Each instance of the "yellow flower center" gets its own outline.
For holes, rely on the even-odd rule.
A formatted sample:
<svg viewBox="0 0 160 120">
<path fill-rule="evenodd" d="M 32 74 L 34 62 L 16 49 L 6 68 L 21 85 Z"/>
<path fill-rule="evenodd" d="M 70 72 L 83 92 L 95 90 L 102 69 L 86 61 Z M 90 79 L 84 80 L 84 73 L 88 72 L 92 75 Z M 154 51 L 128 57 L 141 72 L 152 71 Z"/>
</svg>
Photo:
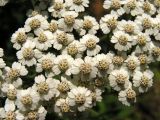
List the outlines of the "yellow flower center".
<svg viewBox="0 0 160 120">
<path fill-rule="evenodd" d="M 48 92 L 49 88 L 48 84 L 46 82 L 42 82 L 37 85 L 38 91 L 40 94 L 46 94 Z"/>
<path fill-rule="evenodd" d="M 22 51 L 24 52 L 22 53 L 24 58 L 27 60 L 31 60 L 34 56 L 35 54 L 32 48 L 26 48 Z"/>
<path fill-rule="evenodd" d="M 84 20 L 83 24 L 83 28 L 86 30 L 88 30 L 92 28 L 93 26 L 92 21 L 85 19 L 87 20 Z"/>
<path fill-rule="evenodd" d="M 23 32 L 19 32 L 16 38 L 16 40 L 19 44 L 23 44 L 26 40 L 27 39 L 27 35 Z"/>
<path fill-rule="evenodd" d="M 75 24 L 75 18 L 71 15 L 66 16 L 64 18 L 64 22 L 69 26 L 73 26 L 74 22 Z"/>
<path fill-rule="evenodd" d="M 37 19 L 33 19 L 29 24 L 32 30 L 35 29 L 39 28 L 41 24 L 41 22 Z"/>
<path fill-rule="evenodd" d="M 89 74 L 92 70 L 92 69 L 91 65 L 87 63 L 83 63 L 82 65 L 81 63 L 80 69 L 83 74 Z"/>
<path fill-rule="evenodd" d="M 96 41 L 93 39 L 88 39 L 90 40 L 86 41 L 86 46 L 89 50 L 93 50 L 96 46 Z"/>
<path fill-rule="evenodd" d="M 69 67 L 69 65 L 67 59 L 64 59 L 60 61 L 58 65 L 60 70 L 62 71 L 66 71 Z"/>
<path fill-rule="evenodd" d="M 42 60 L 42 64 L 41 62 L 42 65 L 42 69 L 47 70 L 51 70 L 53 66 L 53 62 L 49 59 L 46 59 Z"/>
</svg>

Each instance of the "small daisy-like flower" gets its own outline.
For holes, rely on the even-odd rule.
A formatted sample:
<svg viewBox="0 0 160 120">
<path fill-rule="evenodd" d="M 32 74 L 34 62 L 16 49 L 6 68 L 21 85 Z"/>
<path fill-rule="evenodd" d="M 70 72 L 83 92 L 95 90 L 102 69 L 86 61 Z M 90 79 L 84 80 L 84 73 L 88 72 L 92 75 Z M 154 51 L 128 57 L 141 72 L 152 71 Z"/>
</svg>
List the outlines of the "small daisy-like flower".
<svg viewBox="0 0 160 120">
<path fill-rule="evenodd" d="M 18 50 L 19 50 L 26 41 L 27 40 L 27 36 L 25 32 L 25 29 L 24 28 L 20 28 L 12 35 L 11 40 L 12 44 L 13 42 L 13 47 Z"/>
<path fill-rule="evenodd" d="M 96 105 L 96 102 L 101 102 L 102 100 L 102 95 L 101 97 L 102 93 L 102 90 L 97 88 L 95 90 L 91 92 L 92 100 L 93 105 Z"/>
<path fill-rule="evenodd" d="M 59 83 L 51 78 L 47 78 L 47 79 L 42 75 L 38 75 L 40 76 L 35 77 L 35 85 L 33 87 L 39 94 L 39 95 L 41 99 L 41 100 L 45 100 L 48 101 L 55 96 L 57 96 L 55 97 L 59 96 L 57 89 L 55 88 L 56 84 L 57 84 Z"/>
<path fill-rule="evenodd" d="M 52 33 L 53 32 L 47 31 L 42 31 L 44 32 L 40 32 L 37 36 L 39 36 L 34 39 L 34 40 L 36 44 L 36 48 L 43 51 L 44 50 L 48 50 L 48 48 L 52 47 L 53 41 L 53 37 L 54 37 Z"/>
<path fill-rule="evenodd" d="M 140 62 L 140 65 L 146 65 L 150 63 L 151 61 L 151 59 L 148 54 L 140 53 L 136 55 L 138 58 Z"/>
<path fill-rule="evenodd" d="M 96 44 L 99 42 L 99 38 L 94 35 L 86 34 L 88 35 L 84 35 L 80 40 L 80 44 L 81 42 L 84 46 L 84 47 L 87 51 L 87 55 L 90 56 L 94 56 L 100 52 L 101 48 L 99 45 Z"/>
<path fill-rule="evenodd" d="M 110 86 L 115 90 L 118 91 L 125 89 L 128 87 L 130 82 L 129 81 L 129 76 L 130 78 L 128 71 L 126 69 L 122 68 L 118 70 L 113 70 L 110 74 L 108 79 L 109 79 Z"/>
<path fill-rule="evenodd" d="M 5 100 L 15 101 L 16 99 L 17 94 L 17 90 L 13 84 L 4 83 L 3 85 L 2 83 L 2 88 L 1 89 L 3 93 L 7 96 L 7 99 Z"/>
<path fill-rule="evenodd" d="M 68 78 L 62 77 L 61 77 L 60 81 L 56 80 L 59 81 L 56 83 L 58 83 L 56 88 L 58 88 L 56 89 L 60 92 L 58 93 L 63 95 L 62 96 L 70 90 L 75 87 L 69 80 Z"/>
<path fill-rule="evenodd" d="M 20 120 L 18 115 L 15 110 L 11 109 L 0 108 L 0 118 L 3 120 Z"/>
<path fill-rule="evenodd" d="M 0 57 L 3 57 L 4 56 L 4 52 L 2 48 L 0 48 Z"/>
<path fill-rule="evenodd" d="M 84 20 L 81 21 L 81 26 L 79 30 L 78 31 L 82 37 L 84 35 L 87 33 L 90 34 L 94 34 L 92 35 L 96 34 L 98 29 L 99 29 L 99 25 L 95 18 L 91 16 L 84 16 Z"/>
<path fill-rule="evenodd" d="M 42 54 L 39 50 L 35 49 L 35 43 L 31 41 L 27 41 L 21 49 L 21 50 L 17 52 L 17 58 L 20 60 L 18 61 L 24 65 L 30 66 L 34 66 L 32 65 L 36 64 L 37 60 L 36 59 L 41 57 Z"/>
<path fill-rule="evenodd" d="M 89 7 L 88 3 L 89 5 L 89 0 L 65 0 L 66 7 L 67 6 L 68 6 L 70 10 L 75 10 L 77 12 L 81 12 L 85 11 L 85 7 Z"/>
<path fill-rule="evenodd" d="M 109 14 L 105 15 L 105 16 L 101 18 L 100 23 L 100 27 L 102 30 L 104 34 L 108 34 L 109 32 L 113 31 L 117 28 L 118 22 L 117 18 L 118 20 L 118 16 L 115 14 Z"/>
<path fill-rule="evenodd" d="M 14 87 L 18 87 L 22 85 L 22 79 L 19 77 L 24 76 L 26 76 L 28 73 L 27 69 L 25 68 L 26 67 L 21 64 L 21 63 L 15 62 L 13 63 L 11 68 L 9 67 L 5 67 L 5 74 L 4 78 L 5 76 L 5 81 L 8 83 L 12 83 L 16 86 Z"/>
<path fill-rule="evenodd" d="M 157 14 L 156 18 L 153 19 L 153 34 L 156 40 L 160 40 L 160 16 L 158 15 Z"/>
<path fill-rule="evenodd" d="M 38 14 L 38 15 L 31 17 L 26 20 L 25 25 L 24 27 L 26 32 L 31 32 L 29 31 L 34 30 L 34 33 L 37 35 L 39 35 L 37 34 L 44 30 L 48 29 L 49 25 L 48 20 L 47 22 L 46 18 L 41 15 Z"/>
<path fill-rule="evenodd" d="M 68 98 L 64 99 L 61 98 L 57 100 L 55 104 L 54 111 L 60 115 L 61 117 L 62 115 L 62 113 L 66 113 L 71 112 L 71 107 L 70 107 Z"/>
<path fill-rule="evenodd" d="M 0 0 L 0 6 L 5 6 L 9 1 L 10 0 Z"/>
<path fill-rule="evenodd" d="M 62 13 L 62 18 L 58 20 L 58 25 L 61 30 L 68 32 L 72 32 L 74 27 L 75 30 L 76 29 L 78 29 L 79 28 L 81 23 L 80 20 L 76 19 L 78 17 L 78 13 L 77 13 L 74 11 L 67 11 Z"/>
<path fill-rule="evenodd" d="M 38 62 L 36 66 L 36 72 L 39 72 L 37 73 L 44 71 L 45 71 L 45 75 L 49 77 L 53 76 L 54 75 L 53 71 L 54 63 L 55 55 L 51 53 L 47 53 L 49 54 L 42 55 L 42 56 L 38 61 Z"/>
<path fill-rule="evenodd" d="M 114 68 L 118 68 L 121 67 L 125 60 L 123 56 L 118 55 L 114 55 L 112 58 L 112 62 L 114 66 Z"/>
<path fill-rule="evenodd" d="M 48 30 L 53 33 L 57 33 L 56 32 L 58 29 L 58 21 L 54 20 L 51 20 L 50 24 L 49 22 L 49 26 Z"/>
<path fill-rule="evenodd" d="M 117 28 L 119 31 L 123 31 L 129 34 L 134 34 L 132 35 L 137 34 L 140 32 L 139 28 L 135 22 L 130 20 L 129 21 L 123 20 L 119 22 Z"/>
<path fill-rule="evenodd" d="M 115 46 L 115 50 L 116 49 L 119 51 L 125 51 L 129 50 L 132 46 L 132 43 L 133 41 L 130 35 L 125 33 L 126 32 L 121 31 L 118 31 L 114 32 L 114 34 L 111 39 L 111 42 L 115 44 L 114 48 Z"/>
<path fill-rule="evenodd" d="M 79 74 L 82 81 L 86 81 L 91 80 L 91 79 L 96 77 L 98 70 L 95 65 L 95 61 L 94 63 L 93 58 L 86 56 L 83 61 L 81 58 L 74 59 L 76 60 L 72 62 L 74 63 L 72 63 L 73 65 L 71 70 L 72 74 L 77 75 Z"/>
<path fill-rule="evenodd" d="M 125 65 L 129 71 L 130 72 L 132 73 L 135 72 L 135 71 L 140 69 L 140 62 L 138 58 L 138 57 L 135 56 L 135 55 L 132 55 L 128 56 L 128 57 L 125 61 Z"/>
<path fill-rule="evenodd" d="M 43 106 L 40 106 L 39 108 L 33 111 L 26 112 L 24 116 L 23 117 L 27 120 L 45 120 L 45 119 L 47 112 Z"/>
<path fill-rule="evenodd" d="M 132 89 L 132 85 L 130 83 L 130 86 L 126 89 L 122 91 L 120 91 L 118 97 L 119 101 L 120 101 L 125 105 L 130 106 L 130 104 L 136 102 L 136 92 Z"/>
<path fill-rule="evenodd" d="M 148 14 L 152 15 L 155 14 L 156 10 L 156 7 L 148 1 L 142 1 L 143 5 L 142 3 L 141 9 L 143 10 L 142 15 L 143 13 L 143 12 L 147 14 Z"/>
<path fill-rule="evenodd" d="M 36 91 L 34 89 L 28 88 L 29 89 L 21 90 L 17 91 L 17 96 L 16 105 L 18 108 L 19 109 L 22 111 L 33 110 L 35 110 L 37 107 L 39 103 L 40 97 Z"/>
<path fill-rule="evenodd" d="M 62 13 L 65 11 L 65 7 L 64 0 L 54 0 L 52 4 L 51 3 L 52 6 L 48 8 L 48 11 L 51 12 L 53 17 L 58 18 L 56 17 L 60 18 Z"/>
<path fill-rule="evenodd" d="M 60 50 L 64 47 L 65 47 L 73 41 L 74 41 L 74 36 L 71 34 L 67 33 L 63 31 L 60 31 L 60 30 L 56 32 L 54 36 L 54 41 L 53 45 L 54 43 L 53 47 L 58 50 Z"/>
<path fill-rule="evenodd" d="M 72 89 L 70 90 L 72 91 L 68 92 L 68 97 L 70 107 L 71 106 L 75 106 L 75 104 L 78 108 L 78 109 L 80 112 L 85 110 L 86 109 L 91 108 L 92 104 L 92 100 L 91 91 L 84 87 L 77 87 Z"/>
<path fill-rule="evenodd" d="M 97 68 L 98 68 L 98 74 L 101 78 L 103 75 L 103 77 L 107 76 L 107 74 L 111 72 L 113 69 L 112 59 L 110 55 L 109 54 L 105 55 L 106 54 L 99 54 L 97 55 L 93 58 Z"/>
<path fill-rule="evenodd" d="M 105 0 L 104 3 L 103 7 L 106 9 L 111 9 L 112 11 L 116 11 L 116 12 L 119 16 L 124 14 L 125 12 L 125 11 L 122 6 L 124 3 L 124 1 L 122 0 Z"/>
<path fill-rule="evenodd" d="M 135 44 L 136 42 L 136 48 L 135 52 L 138 53 L 146 52 L 146 51 L 150 50 L 150 47 L 151 39 L 149 35 L 145 33 L 140 33 L 142 32 L 138 33 L 138 35 L 134 36 L 134 39 L 133 37 Z"/>
<path fill-rule="evenodd" d="M 141 1 L 135 0 L 125 0 L 124 3 L 124 9 L 127 14 L 129 14 L 129 13 L 133 16 L 135 16 L 141 13 L 143 13 L 142 8 L 141 10 L 142 2 Z"/>
<path fill-rule="evenodd" d="M 2 58 L 0 58 L 0 69 L 4 68 L 6 65 L 6 64 Z"/>
<path fill-rule="evenodd" d="M 136 71 L 133 77 L 133 84 L 134 82 L 133 86 L 137 87 L 140 93 L 143 93 L 148 91 L 148 87 L 149 88 L 152 86 L 153 82 L 153 77 L 154 75 L 152 71 L 148 70 L 147 70 L 143 72 L 137 71 Z"/>
<path fill-rule="evenodd" d="M 152 42 L 151 44 L 150 55 L 150 57 L 152 61 L 152 62 L 159 61 L 160 61 L 160 47 L 155 46 Z"/>
<path fill-rule="evenodd" d="M 137 16 L 135 20 L 135 23 L 139 26 L 140 30 L 145 32 L 146 33 L 150 35 L 153 34 L 153 19 L 150 15 L 146 14 L 141 15 L 143 16 Z"/>
<path fill-rule="evenodd" d="M 74 40 L 73 42 L 68 45 L 64 50 L 63 48 L 62 54 L 67 54 L 73 57 L 77 58 L 81 58 L 83 53 L 85 50 L 85 49 L 82 44 L 83 43 L 78 42 L 80 41 Z"/>
<path fill-rule="evenodd" d="M 55 74 L 58 75 L 61 73 L 65 73 L 63 74 L 70 76 L 71 74 L 71 66 L 74 60 L 70 55 L 59 55 L 59 57 L 58 55 L 54 61 L 54 65 L 55 64 L 53 68 Z"/>
</svg>

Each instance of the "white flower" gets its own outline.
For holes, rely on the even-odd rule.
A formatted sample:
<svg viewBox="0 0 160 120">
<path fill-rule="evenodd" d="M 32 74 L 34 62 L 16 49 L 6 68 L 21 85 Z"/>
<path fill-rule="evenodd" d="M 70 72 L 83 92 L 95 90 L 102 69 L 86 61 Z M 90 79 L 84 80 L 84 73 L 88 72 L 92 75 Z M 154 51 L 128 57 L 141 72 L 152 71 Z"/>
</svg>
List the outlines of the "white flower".
<svg viewBox="0 0 160 120">
<path fill-rule="evenodd" d="M 41 57 L 42 54 L 39 50 L 35 49 L 35 43 L 31 41 L 27 41 L 21 49 L 21 50 L 17 52 L 17 58 L 20 60 L 18 61 L 24 65 L 30 66 L 34 66 L 32 65 L 36 64 L 37 60 L 36 59 Z"/>
<path fill-rule="evenodd" d="M 21 64 L 21 63 L 15 62 L 13 63 L 11 68 L 9 67 L 5 67 L 5 73 L 4 78 L 5 76 L 5 81 L 8 83 L 12 83 L 16 88 L 22 85 L 22 79 L 19 77 L 24 76 L 26 76 L 28 73 L 27 69 L 25 68 L 26 67 Z"/>
<path fill-rule="evenodd" d="M 93 59 L 95 63 L 97 68 L 98 68 L 98 75 L 99 77 L 103 77 L 107 76 L 107 74 L 111 72 L 113 69 L 112 58 L 108 53 L 107 55 L 103 54 L 99 54 L 97 55 L 93 58 Z"/>
<path fill-rule="evenodd" d="M 142 14 L 145 13 L 152 15 L 155 14 L 156 10 L 156 7 L 148 1 L 142 1 L 143 5 L 142 3 L 141 9 L 143 10 Z"/>
<path fill-rule="evenodd" d="M 4 52 L 2 48 L 0 48 L 0 57 L 3 57 L 4 56 Z"/>
<path fill-rule="evenodd" d="M 99 29 L 99 25 L 95 18 L 91 16 L 84 16 L 84 20 L 81 20 L 81 25 L 79 29 L 77 30 L 80 34 L 82 36 L 86 34 L 86 33 L 90 34 L 94 34 L 92 35 L 96 34 L 98 29 Z"/>
<path fill-rule="evenodd" d="M 50 32 L 54 33 L 52 34 L 56 33 L 57 29 L 58 31 L 58 21 L 54 20 L 51 20 L 50 24 L 49 22 L 49 28 L 48 28 Z"/>
<path fill-rule="evenodd" d="M 115 14 L 108 14 L 106 15 L 105 16 L 101 18 L 100 23 L 100 27 L 104 34 L 108 34 L 109 32 L 113 31 L 117 28 L 118 22 L 117 18 L 118 20 L 118 16 Z"/>
<path fill-rule="evenodd" d="M 70 107 L 68 98 L 64 99 L 61 98 L 57 100 L 55 104 L 54 111 L 60 115 L 61 117 L 62 115 L 62 113 L 66 113 L 71 112 L 71 108 Z"/>
<path fill-rule="evenodd" d="M 62 77 L 62 75 L 60 79 L 60 80 L 53 79 L 56 81 L 57 81 L 56 88 L 58 90 L 58 94 L 61 94 L 62 97 L 66 95 L 67 92 L 71 90 L 71 89 L 75 87 L 71 81 L 71 78 Z"/>
<path fill-rule="evenodd" d="M 94 60 L 93 62 L 93 58 L 86 56 L 84 59 L 84 60 L 80 58 L 75 59 L 75 62 L 74 60 L 72 64 L 72 68 L 71 70 L 72 74 L 76 75 L 80 75 L 79 76 L 82 81 L 91 80 L 91 79 L 96 77 L 98 70 L 95 65 Z"/>
<path fill-rule="evenodd" d="M 9 119 L 16 120 L 14 119 L 18 120 L 22 120 L 23 119 L 18 119 L 19 117 L 17 113 L 17 111 L 11 109 L 7 110 L 4 108 L 0 108 L 0 118 L 3 120 L 8 120 Z"/>
<path fill-rule="evenodd" d="M 128 88 L 130 82 L 129 81 L 129 76 L 130 78 L 129 73 L 126 69 L 122 68 L 118 70 L 113 70 L 110 74 L 108 79 L 109 79 L 110 86 L 115 90 L 118 91 Z"/>
<path fill-rule="evenodd" d="M 75 40 L 69 44 L 64 50 L 63 48 L 62 54 L 67 54 L 72 56 L 73 57 L 77 58 L 81 58 L 83 54 L 84 50 L 85 52 L 85 47 L 83 47 L 84 45 L 77 40 Z"/>
<path fill-rule="evenodd" d="M 75 106 L 75 105 L 77 106 L 79 111 L 84 111 L 86 109 L 91 108 L 92 104 L 92 100 L 91 91 L 84 87 L 76 87 L 78 88 L 74 88 L 70 90 L 72 91 L 68 92 L 69 105 L 71 106 Z"/>
<path fill-rule="evenodd" d="M 10 0 L 0 0 L 0 6 L 5 6 L 9 1 Z"/>
<path fill-rule="evenodd" d="M 159 61 L 160 61 L 160 47 L 159 47 L 154 44 L 153 43 L 152 41 L 150 45 L 151 45 L 150 53 L 149 57 L 150 57 L 152 62 Z"/>
<path fill-rule="evenodd" d="M 136 92 L 132 89 L 132 85 L 130 84 L 128 88 L 124 90 L 119 92 L 118 98 L 120 102 L 121 101 L 124 105 L 130 106 L 131 103 L 136 102 Z"/>
<path fill-rule="evenodd" d="M 27 40 L 27 36 L 25 32 L 25 29 L 24 28 L 20 28 L 12 35 L 11 40 L 12 44 L 13 42 L 13 47 L 18 50 L 19 50 L 26 41 Z"/>
<path fill-rule="evenodd" d="M 0 69 L 4 68 L 6 65 L 6 64 L 2 58 L 0 58 Z"/>
<path fill-rule="evenodd" d="M 129 50 L 132 46 L 133 39 L 132 39 L 130 35 L 125 33 L 126 32 L 121 31 L 117 31 L 112 34 L 114 34 L 111 39 L 111 42 L 116 44 L 115 45 L 115 47 L 114 45 L 115 49 L 117 49 L 119 51 L 125 51 Z"/>
<path fill-rule="evenodd" d="M 58 18 L 56 17 L 60 18 L 62 13 L 65 11 L 65 7 L 64 0 L 54 0 L 52 4 L 51 3 L 52 6 L 48 8 L 48 11 L 51 12 L 53 17 Z"/>
<path fill-rule="evenodd" d="M 160 40 L 160 29 L 159 31 L 160 27 L 160 16 L 158 15 L 157 14 L 156 18 L 153 19 L 153 26 L 154 26 L 153 30 L 153 34 L 156 40 Z"/>
<path fill-rule="evenodd" d="M 135 22 L 130 20 L 126 21 L 127 20 L 123 20 L 119 22 L 118 23 L 117 28 L 119 31 L 123 31 L 129 34 L 134 34 L 132 35 L 139 34 L 140 31 L 139 28 Z"/>
<path fill-rule="evenodd" d="M 133 86 L 137 87 L 140 93 L 147 92 L 148 91 L 148 87 L 149 88 L 152 86 L 153 82 L 153 76 L 154 76 L 153 72 L 149 70 L 145 70 L 144 72 L 136 71 L 133 77 Z"/>
<path fill-rule="evenodd" d="M 88 3 L 89 5 L 89 0 L 65 0 L 66 6 L 68 6 L 70 10 L 75 10 L 77 12 L 84 12 L 85 11 L 85 7 L 89 7 Z"/>
<path fill-rule="evenodd" d="M 19 109 L 22 111 L 33 110 L 35 110 L 39 104 L 40 97 L 37 92 L 33 89 L 31 88 L 27 88 L 29 89 L 21 90 L 17 91 L 17 96 L 16 105 L 18 108 Z"/>
<path fill-rule="evenodd" d="M 68 32 L 72 32 L 74 28 L 75 29 L 78 29 L 79 28 L 81 24 L 80 20 L 76 19 L 78 17 L 78 13 L 77 13 L 74 11 L 67 11 L 62 13 L 62 18 L 58 20 L 58 25 L 61 30 Z"/>
<path fill-rule="evenodd" d="M 36 72 L 41 73 L 39 72 L 45 71 L 45 75 L 49 77 L 54 76 L 54 72 L 53 74 L 54 68 L 53 70 L 54 64 L 54 59 L 56 58 L 54 54 L 50 53 L 46 53 L 48 54 L 42 55 L 42 56 L 38 61 L 38 63 L 36 65 Z"/>
<path fill-rule="evenodd" d="M 153 19 L 150 15 L 146 14 L 141 15 L 143 16 L 137 16 L 135 20 L 135 22 L 139 27 L 141 31 L 146 31 L 144 32 L 150 35 L 153 34 Z"/>
<path fill-rule="evenodd" d="M 140 70 L 140 62 L 138 58 L 139 57 L 137 57 L 134 55 L 129 55 L 127 59 L 126 58 L 124 66 L 127 67 L 129 73 L 130 72 L 132 77 L 133 74 L 131 73 L 133 73 L 137 70 Z"/>
<path fill-rule="evenodd" d="M 16 119 L 17 120 L 28 120 L 32 119 L 41 120 L 45 120 L 45 119 L 47 112 L 43 106 L 39 106 L 38 109 L 37 109 L 33 111 L 29 111 L 25 112 L 21 111 L 16 111 L 17 116 Z"/>
<path fill-rule="evenodd" d="M 112 9 L 110 10 L 116 12 L 118 16 L 120 16 L 124 14 L 125 12 L 124 8 L 122 7 L 124 3 L 124 0 L 105 0 L 104 3 L 103 7 L 106 9 Z"/>
<path fill-rule="evenodd" d="M 74 60 L 70 55 L 59 55 L 59 57 L 58 55 L 54 61 L 54 65 L 55 64 L 53 69 L 55 74 L 58 75 L 61 73 L 66 74 L 64 75 L 70 76 L 71 74 L 71 66 Z"/>
<path fill-rule="evenodd" d="M 96 102 L 101 102 L 102 100 L 102 90 L 97 88 L 95 90 L 91 92 L 92 100 L 93 105 L 96 105 Z"/>
<path fill-rule="evenodd" d="M 54 40 L 53 47 L 58 50 L 60 50 L 64 47 L 65 47 L 73 41 L 74 41 L 74 36 L 71 34 L 67 33 L 63 31 L 60 31 L 60 30 L 56 32 L 54 36 Z"/>
<path fill-rule="evenodd" d="M 43 51 L 44 50 L 48 50 L 48 48 L 52 47 L 53 41 L 54 36 L 53 36 L 52 32 L 48 31 L 44 31 L 40 32 L 37 36 L 39 36 L 34 39 L 34 40 L 36 44 L 36 48 Z"/>
<path fill-rule="evenodd" d="M 55 97 L 59 96 L 57 89 L 55 88 L 56 84 L 58 84 L 55 80 L 51 78 L 47 78 L 47 79 L 42 75 L 38 75 L 40 76 L 35 77 L 35 85 L 33 86 L 33 90 L 34 89 L 38 92 L 41 99 L 42 100 L 48 101 L 55 96 L 57 96 Z"/>
<path fill-rule="evenodd" d="M 134 41 L 136 44 L 137 45 L 135 51 L 137 53 L 141 53 L 149 51 L 151 47 L 150 48 L 151 44 L 150 46 L 151 42 L 151 39 L 149 35 L 148 34 L 139 32 L 136 36 L 133 37 Z"/>
<path fill-rule="evenodd" d="M 129 14 L 129 13 L 133 16 L 139 15 L 139 14 L 143 13 L 142 9 L 141 8 L 142 4 L 141 0 L 140 1 L 136 0 L 125 0 L 124 3 L 124 9 L 127 14 Z"/>
<path fill-rule="evenodd" d="M 49 25 L 48 20 L 47 22 L 46 18 L 41 15 L 37 14 L 39 15 L 36 15 L 27 19 L 25 23 L 25 24 L 24 28 L 26 32 L 31 32 L 29 31 L 34 30 L 34 32 L 37 36 L 38 34 L 38 33 L 42 32 L 44 30 L 48 29 Z"/>
<path fill-rule="evenodd" d="M 81 42 L 84 46 L 84 47 L 87 51 L 87 55 L 90 56 L 94 56 L 100 52 L 101 48 L 99 45 L 96 44 L 99 42 L 99 38 L 97 36 L 88 34 L 86 35 L 84 35 L 80 40 L 80 44 Z"/>
</svg>

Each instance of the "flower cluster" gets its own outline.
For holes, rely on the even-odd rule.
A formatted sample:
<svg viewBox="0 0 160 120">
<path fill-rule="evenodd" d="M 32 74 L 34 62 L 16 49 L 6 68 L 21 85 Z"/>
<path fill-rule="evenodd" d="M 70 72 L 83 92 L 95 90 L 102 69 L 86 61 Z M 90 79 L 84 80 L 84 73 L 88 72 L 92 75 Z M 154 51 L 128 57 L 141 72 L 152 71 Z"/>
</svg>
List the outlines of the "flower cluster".
<svg viewBox="0 0 160 120">
<path fill-rule="evenodd" d="M 103 6 L 108 12 L 98 22 L 95 17 L 81 13 L 85 12 L 85 8 L 89 6 L 89 0 L 53 0 L 49 7 L 45 6 L 43 0 L 36 6 L 34 10 L 29 10 L 27 19 L 24 26 L 20 28 L 12 35 L 11 40 L 13 46 L 17 51 L 17 61 L 13 63 L 11 67 L 7 66 L 3 60 L 3 50 L 0 48 L 0 53 L 1 97 L 6 97 L 5 106 L 0 109 L 0 118 L 3 118 L 7 120 L 33 120 L 37 119 L 41 120 L 45 119 L 46 113 L 54 111 L 60 115 L 64 113 L 73 113 L 77 111 L 81 112 L 91 108 L 102 100 L 102 94 L 105 90 L 105 86 L 109 86 L 114 90 L 118 92 L 118 99 L 124 104 L 128 106 L 136 101 L 137 94 L 147 92 L 152 85 L 154 75 L 148 66 L 153 62 L 160 61 L 160 48 L 159 44 L 160 38 L 160 7 L 160 0 L 105 0 Z M 30 76 L 31 73 L 33 77 L 29 80 L 33 83 L 31 86 L 25 84 L 26 78 Z M 113 48 L 104 53 L 102 48 L 110 48 L 111 45 Z M 108 42 L 103 47 L 100 45 L 101 41 Z"/>
</svg>

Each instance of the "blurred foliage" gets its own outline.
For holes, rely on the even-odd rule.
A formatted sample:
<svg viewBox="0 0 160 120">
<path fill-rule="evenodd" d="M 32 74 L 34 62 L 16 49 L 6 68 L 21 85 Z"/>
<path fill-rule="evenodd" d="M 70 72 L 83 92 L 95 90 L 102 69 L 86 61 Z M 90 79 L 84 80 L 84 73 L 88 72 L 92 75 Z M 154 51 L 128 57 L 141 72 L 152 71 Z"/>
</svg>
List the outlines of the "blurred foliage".
<svg viewBox="0 0 160 120">
<path fill-rule="evenodd" d="M 118 93 L 106 88 L 106 92 L 103 95 L 103 100 L 102 102 L 97 104 L 97 106 L 87 112 L 83 113 L 80 113 L 76 116 L 69 116 L 73 119 L 69 119 L 72 120 L 160 120 L 160 64 L 156 63 L 151 65 L 151 67 L 155 74 L 153 87 L 146 94 L 140 95 L 138 96 L 136 104 L 130 107 L 126 107 L 119 102 L 118 99 L 117 95 Z M 5 7 L 1 7 L 0 10 L 0 47 L 4 48 L 5 52 L 5 61 L 7 61 L 7 65 L 9 65 L 10 66 L 12 62 L 16 60 L 16 52 L 12 47 L 10 40 L 11 35 L 15 32 L 18 28 L 23 27 L 26 18 L 26 12 L 27 10 L 32 8 L 32 6 L 30 0 L 24 1 L 26 0 L 17 0 L 17 2 L 13 2 L 16 0 L 11 0 L 11 3 L 7 4 Z M 91 0 L 91 7 L 88 9 L 91 11 L 96 11 L 93 13 L 91 12 L 91 15 L 95 15 L 98 20 L 105 12 L 102 8 L 102 4 L 103 0 Z M 48 113 L 46 120 L 69 120 L 67 117 L 60 118 L 56 115 L 54 113 L 50 113 L 49 115 Z M 30 78 L 24 78 L 26 82 L 26 84 L 30 84 Z M 31 72 L 30 74 L 34 76 L 34 72 Z M 101 47 L 106 48 L 106 45 Z M 104 39 L 108 39 L 106 38 L 104 37 Z M 102 44 L 104 44 L 103 41 Z"/>
</svg>

